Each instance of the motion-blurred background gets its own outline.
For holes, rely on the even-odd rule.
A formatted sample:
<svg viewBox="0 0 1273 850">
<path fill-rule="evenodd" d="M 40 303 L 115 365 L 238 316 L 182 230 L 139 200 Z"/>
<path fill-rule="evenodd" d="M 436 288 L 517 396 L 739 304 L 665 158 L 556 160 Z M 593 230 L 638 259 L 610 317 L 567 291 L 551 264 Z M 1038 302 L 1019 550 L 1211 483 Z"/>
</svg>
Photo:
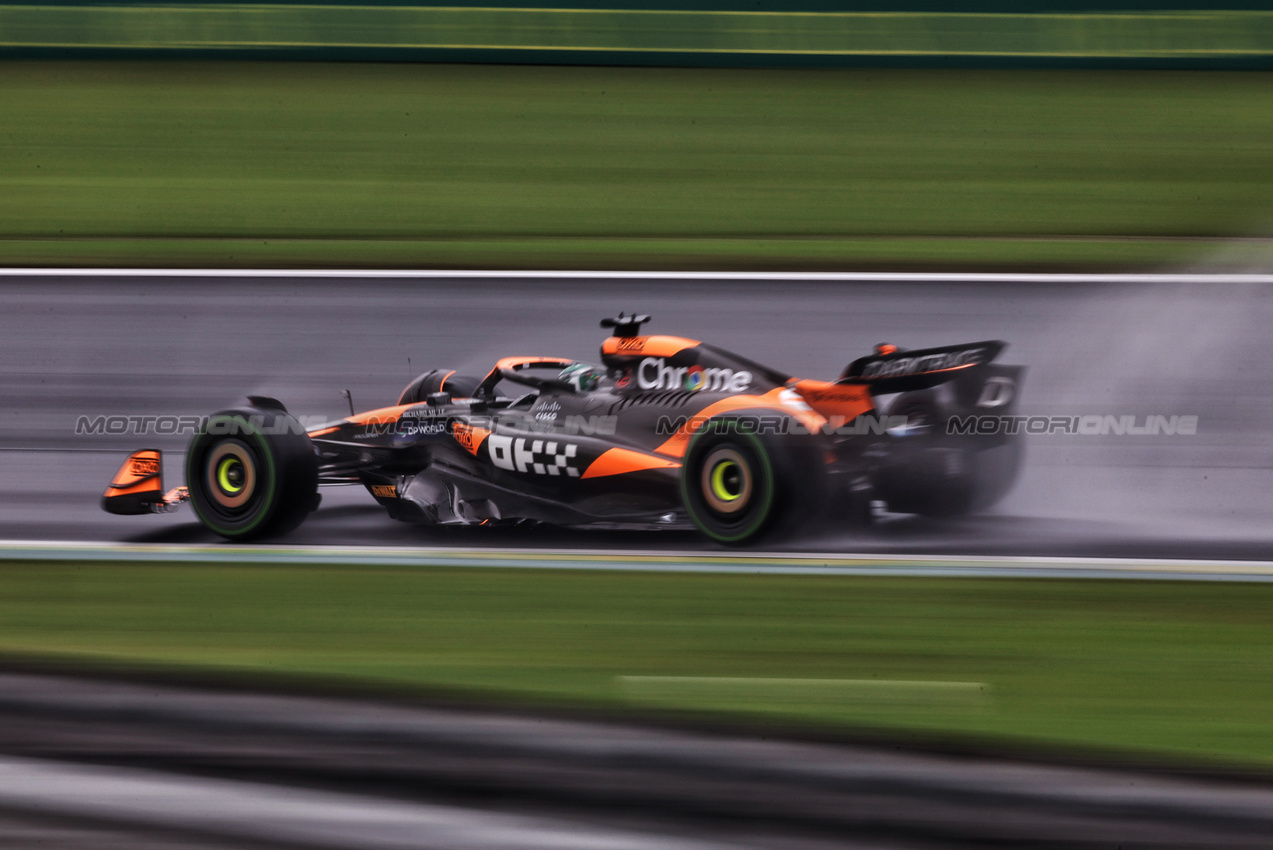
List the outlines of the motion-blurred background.
<svg viewBox="0 0 1273 850">
<path fill-rule="evenodd" d="M 1273 57 L 1273 3 L 1245 0 L 1216 7 L 1193 0 L 1006 3 L 992 0 L 843 3 L 704 1 L 423 6 L 415 3 L 60 3 L 0 5 L 0 262 L 10 264 L 619 268 L 1118 267 L 1192 263 L 1244 268 L 1263 259 L 1270 228 L 1270 82 L 1265 70 Z"/>
<path fill-rule="evenodd" d="M 1273 551 L 1268 518 L 1270 278 L 983 278 L 981 272 L 1268 272 L 1273 249 L 1273 2 L 891 2 L 469 3 L 36 3 L 0 3 L 0 267 L 761 271 L 747 280 L 445 277 L 382 280 L 3 273 L 0 304 L 0 844 L 16 846 L 563 847 L 1269 846 L 1273 752 Z M 593 357 L 597 319 L 623 309 L 655 312 L 655 331 L 700 337 L 820 379 L 885 339 L 911 348 L 1002 336 L 1029 371 L 1022 409 L 1037 415 L 1198 415 L 1196 436 L 1033 439 L 1019 490 L 993 516 L 943 521 L 897 518 L 868 533 L 798 541 L 801 566 L 834 561 L 828 574 L 784 573 L 795 561 L 750 561 L 684 536 L 444 535 L 393 524 L 356 492 L 332 496 L 290 543 L 375 547 L 374 554 L 220 546 L 187 515 L 129 520 L 100 513 L 96 497 L 128 447 L 120 437 L 76 438 L 78 416 L 204 415 L 252 392 L 279 395 L 296 413 L 340 415 L 346 386 L 362 408 L 389 403 L 413 374 L 435 366 L 479 370 L 508 353 Z M 901 272 L 875 281 L 793 280 L 770 272 L 823 270 Z M 990 553 L 1008 560 L 942 578 L 923 573 Z M 183 439 L 155 437 L 177 471 Z M 966 280 L 906 278 L 954 269 Z"/>
</svg>

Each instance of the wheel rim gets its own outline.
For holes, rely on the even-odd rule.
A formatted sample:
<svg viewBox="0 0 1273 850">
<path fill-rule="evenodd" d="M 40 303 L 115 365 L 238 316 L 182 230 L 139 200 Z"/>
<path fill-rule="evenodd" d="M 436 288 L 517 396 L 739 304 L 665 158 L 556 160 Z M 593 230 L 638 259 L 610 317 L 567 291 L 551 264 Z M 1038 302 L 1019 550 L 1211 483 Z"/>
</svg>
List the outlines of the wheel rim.
<svg viewBox="0 0 1273 850">
<path fill-rule="evenodd" d="M 754 487 L 754 478 L 750 465 L 740 452 L 732 448 L 720 447 L 711 452 L 704 462 L 702 476 L 702 491 L 708 507 L 720 514 L 732 515 L 744 510 L 749 504 Z"/>
<path fill-rule="evenodd" d="M 208 493 L 216 507 L 228 511 L 235 511 L 243 508 L 252 498 L 256 490 L 257 470 L 253 454 L 246 445 L 237 441 L 226 441 L 213 448 L 205 465 L 205 478 Z"/>
<path fill-rule="evenodd" d="M 237 457 L 228 456 L 221 459 L 217 469 L 217 484 L 222 491 L 232 496 L 240 493 L 244 487 L 244 466 Z"/>
</svg>

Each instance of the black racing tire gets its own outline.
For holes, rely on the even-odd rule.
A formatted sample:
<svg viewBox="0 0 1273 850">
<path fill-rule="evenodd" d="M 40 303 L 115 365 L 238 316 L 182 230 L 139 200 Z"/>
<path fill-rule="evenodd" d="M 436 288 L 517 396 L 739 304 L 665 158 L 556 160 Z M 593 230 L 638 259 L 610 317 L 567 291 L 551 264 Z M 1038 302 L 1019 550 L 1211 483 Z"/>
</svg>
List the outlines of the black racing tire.
<svg viewBox="0 0 1273 850">
<path fill-rule="evenodd" d="M 877 486 L 892 511 L 936 518 L 962 516 L 972 511 L 972 483 L 959 463 L 953 471 L 950 466 L 950 453 L 961 451 L 943 440 L 946 417 L 937 400 L 930 391 L 916 391 L 902 394 L 895 398 L 887 411 L 887 416 L 905 416 L 908 427 L 922 429 L 916 434 L 906 437 L 906 461 L 891 466 Z M 963 452 L 959 457 L 968 458 L 971 453 Z"/>
<path fill-rule="evenodd" d="M 747 414 L 713 418 L 702 425 L 692 437 L 685 456 L 680 479 L 682 503 L 690 519 L 702 533 L 717 543 L 733 546 L 747 545 L 764 537 L 794 532 L 802 518 L 809 518 L 819 507 L 825 484 L 825 471 L 817 461 L 820 456 L 808 435 L 759 433 Z"/>
<path fill-rule="evenodd" d="M 963 447 L 943 435 L 948 417 L 930 393 L 922 391 L 900 395 L 889 408 L 888 415 L 905 415 L 909 424 L 929 429 L 927 433 L 905 439 L 914 442 L 908 452 L 910 460 L 887 471 L 877 485 L 891 510 L 936 518 L 965 516 L 991 507 L 1003 498 L 1014 485 L 1021 467 L 1024 447 L 1019 437 L 992 448 Z M 951 465 L 951 452 L 958 453 L 958 463 Z"/>
<path fill-rule="evenodd" d="M 313 447 L 301 424 L 284 411 L 247 407 L 221 411 L 210 416 L 200 433 L 193 438 L 186 454 L 185 473 L 193 508 L 200 521 L 214 533 L 231 540 L 251 540 L 283 535 L 295 529 L 317 505 L 318 467 Z"/>
<path fill-rule="evenodd" d="M 445 369 L 435 369 L 417 376 L 403 391 L 398 401 L 398 405 L 417 404 L 425 402 L 430 394 L 446 391 L 454 398 L 472 398 L 482 379 L 458 374 L 453 370 Z"/>
</svg>

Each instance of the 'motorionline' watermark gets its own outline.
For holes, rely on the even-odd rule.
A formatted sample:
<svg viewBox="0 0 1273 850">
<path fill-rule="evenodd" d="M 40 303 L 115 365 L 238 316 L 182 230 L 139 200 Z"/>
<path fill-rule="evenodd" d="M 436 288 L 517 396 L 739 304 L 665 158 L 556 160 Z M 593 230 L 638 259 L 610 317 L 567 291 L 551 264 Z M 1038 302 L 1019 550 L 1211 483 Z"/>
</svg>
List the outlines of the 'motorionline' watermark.
<svg viewBox="0 0 1273 850">
<path fill-rule="evenodd" d="M 721 418 L 708 415 L 682 416 L 663 416 L 656 422 L 655 433 L 661 437 L 696 431 L 710 421 L 714 427 L 732 431 L 760 434 L 809 434 L 815 431 L 830 436 L 861 436 L 894 433 L 908 426 L 909 417 L 905 415 L 880 415 L 870 414 L 854 417 L 839 415 L 831 416 L 815 428 L 784 414 L 741 414 Z"/>
<path fill-rule="evenodd" d="M 82 416 L 77 418 L 74 432 L 78 436 L 102 436 L 194 435 L 205 431 L 218 435 L 229 435 L 239 433 L 243 426 L 231 418 L 187 415 L 110 415 Z M 305 433 L 330 421 L 328 416 L 277 417 L 273 423 L 267 424 L 265 414 L 254 414 L 245 418 L 252 429 L 265 434 Z"/>
<path fill-rule="evenodd" d="M 809 434 L 815 430 L 826 435 L 843 437 L 891 435 L 901 437 L 938 432 L 951 437 L 976 437 L 1030 435 L 1168 437 L 1197 435 L 1199 424 L 1198 415 L 1127 414 L 1027 415 L 954 415 L 933 421 L 912 419 L 906 415 L 831 416 L 812 427 L 786 414 L 740 414 L 723 419 L 701 415 L 661 416 L 654 425 L 655 435 L 668 436 L 694 432 L 711 420 L 723 427 L 759 434 Z M 547 420 L 518 411 L 484 414 L 360 418 L 346 435 L 349 439 L 364 440 L 385 437 L 420 437 L 450 433 L 456 424 L 501 433 L 538 433 L 571 436 L 613 436 L 618 432 L 619 416 L 564 416 L 560 419 Z M 339 424 L 324 416 L 304 416 L 252 414 L 240 417 L 179 415 L 114 415 L 78 416 L 75 427 L 76 436 L 191 436 L 196 434 L 231 435 L 242 433 L 245 420 L 249 430 L 264 434 L 304 433 Z"/>
<path fill-rule="evenodd" d="M 951 436 L 966 435 L 987 436 L 1005 434 L 1100 436 L 1193 436 L 1197 433 L 1199 417 L 1195 415 L 1166 415 L 1154 414 L 1141 417 L 1133 415 L 1084 414 L 1060 416 L 992 415 L 951 416 L 946 422 L 946 434 Z"/>
</svg>

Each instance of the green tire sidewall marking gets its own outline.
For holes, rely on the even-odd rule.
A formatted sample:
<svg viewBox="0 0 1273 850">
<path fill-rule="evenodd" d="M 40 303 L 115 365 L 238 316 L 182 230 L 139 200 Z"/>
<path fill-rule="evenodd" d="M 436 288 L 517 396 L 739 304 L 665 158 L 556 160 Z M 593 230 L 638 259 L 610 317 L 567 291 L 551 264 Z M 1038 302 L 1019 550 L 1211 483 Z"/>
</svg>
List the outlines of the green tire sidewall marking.
<svg viewBox="0 0 1273 850">
<path fill-rule="evenodd" d="M 240 435 L 254 440 L 260 448 L 269 472 L 268 483 L 264 498 L 267 505 L 272 501 L 278 477 L 274 456 L 263 436 L 241 416 L 231 417 L 212 417 L 200 436 L 205 436 L 209 427 L 215 422 L 238 422 L 241 427 Z M 226 537 L 240 536 L 250 532 L 262 523 L 270 512 L 268 509 L 260 512 L 249 525 L 233 529 L 227 529 L 220 526 L 215 519 L 208 517 L 200 507 L 198 499 L 191 502 L 200 521 L 211 530 Z M 188 452 L 186 460 L 186 476 L 187 482 L 195 481 L 193 461 L 196 453 Z"/>
<path fill-rule="evenodd" d="M 757 436 L 747 431 L 735 430 L 732 435 L 749 443 L 759 460 L 764 473 L 765 484 L 762 505 L 755 519 L 733 534 L 722 534 L 706 527 L 693 507 L 690 497 L 689 483 L 691 476 L 683 473 L 681 477 L 681 489 L 682 501 L 696 527 L 714 540 L 725 543 L 737 542 L 751 535 L 767 520 L 774 497 L 776 487 L 772 467 L 763 444 Z M 702 427 L 691 440 L 686 455 L 692 454 L 699 440 L 709 433 L 715 433 L 715 429 L 709 424 Z"/>
</svg>

